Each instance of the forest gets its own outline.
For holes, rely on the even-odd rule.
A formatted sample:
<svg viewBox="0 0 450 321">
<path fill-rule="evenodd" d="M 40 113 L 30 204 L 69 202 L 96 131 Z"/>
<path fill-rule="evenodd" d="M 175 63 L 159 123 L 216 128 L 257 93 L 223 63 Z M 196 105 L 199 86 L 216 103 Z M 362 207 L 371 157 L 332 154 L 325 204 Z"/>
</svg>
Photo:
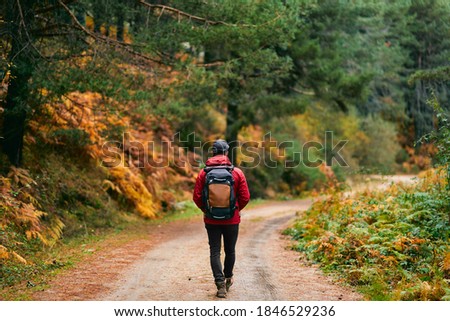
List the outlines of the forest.
<svg viewBox="0 0 450 321">
<path fill-rule="evenodd" d="M 10 293 L 30 284 L 45 283 L 46 276 L 75 264 L 55 257 L 63 250 L 141 225 L 174 219 L 178 214 L 199 215 L 191 201 L 196 176 L 208 157 L 213 140 L 222 138 L 230 142 L 230 160 L 246 174 L 252 199 L 260 203 L 324 195 L 283 232 L 295 241 L 294 249 L 371 300 L 450 300 L 450 123 L 450 2 L 443 0 L 105 0 L 8 0 L 0 2 L 0 294 L 7 299 L 22 299 Z M 414 185 L 393 184 L 386 190 L 360 191 L 349 196 L 349 181 L 392 174 L 417 176 Z"/>
</svg>

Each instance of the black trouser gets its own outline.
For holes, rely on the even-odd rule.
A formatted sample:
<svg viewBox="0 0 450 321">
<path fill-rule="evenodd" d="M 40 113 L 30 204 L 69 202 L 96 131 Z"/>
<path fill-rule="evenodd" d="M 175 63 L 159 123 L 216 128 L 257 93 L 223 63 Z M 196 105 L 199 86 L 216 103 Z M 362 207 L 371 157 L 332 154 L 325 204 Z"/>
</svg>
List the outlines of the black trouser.
<svg viewBox="0 0 450 321">
<path fill-rule="evenodd" d="M 239 224 L 227 225 L 221 225 L 205 224 L 208 235 L 210 250 L 210 262 L 216 285 L 218 283 L 225 282 L 225 278 L 229 278 L 233 276 L 233 269 L 235 261 L 235 247 L 238 236 Z M 220 256 L 222 235 L 223 235 L 225 256 L 223 272 Z"/>
</svg>

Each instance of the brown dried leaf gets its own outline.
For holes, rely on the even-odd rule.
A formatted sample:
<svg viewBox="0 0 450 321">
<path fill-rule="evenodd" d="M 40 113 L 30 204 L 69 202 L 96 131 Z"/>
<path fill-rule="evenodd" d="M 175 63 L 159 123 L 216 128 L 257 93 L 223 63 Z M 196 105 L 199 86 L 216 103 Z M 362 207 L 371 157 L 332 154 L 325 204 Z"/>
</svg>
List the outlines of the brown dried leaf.
<svg viewBox="0 0 450 321">
<path fill-rule="evenodd" d="M 16 253 L 17 252 L 12 251 L 11 253 L 15 259 L 21 263 L 26 264 L 27 264 L 27 262 L 23 257 Z"/>
<path fill-rule="evenodd" d="M 445 271 L 450 271 L 450 252 L 448 252 L 445 257 L 442 263 L 442 269 Z"/>
<path fill-rule="evenodd" d="M 1 245 L 0 246 L 0 259 L 8 259 L 9 257 L 8 249 L 5 247 Z"/>
</svg>

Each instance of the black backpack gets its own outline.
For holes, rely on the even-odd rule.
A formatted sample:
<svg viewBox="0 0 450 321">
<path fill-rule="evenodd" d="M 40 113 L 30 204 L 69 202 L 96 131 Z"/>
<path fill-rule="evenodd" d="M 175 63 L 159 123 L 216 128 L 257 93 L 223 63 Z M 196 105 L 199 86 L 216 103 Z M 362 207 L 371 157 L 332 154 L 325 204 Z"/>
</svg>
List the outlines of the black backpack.
<svg viewBox="0 0 450 321">
<path fill-rule="evenodd" d="M 203 203 L 205 207 L 205 214 L 208 218 L 220 220 L 224 220 L 233 218 L 236 207 L 236 201 L 234 187 L 234 179 L 232 173 L 234 167 L 225 165 L 223 166 L 213 166 L 204 168 L 206 175 L 204 187 L 202 193 Z"/>
</svg>

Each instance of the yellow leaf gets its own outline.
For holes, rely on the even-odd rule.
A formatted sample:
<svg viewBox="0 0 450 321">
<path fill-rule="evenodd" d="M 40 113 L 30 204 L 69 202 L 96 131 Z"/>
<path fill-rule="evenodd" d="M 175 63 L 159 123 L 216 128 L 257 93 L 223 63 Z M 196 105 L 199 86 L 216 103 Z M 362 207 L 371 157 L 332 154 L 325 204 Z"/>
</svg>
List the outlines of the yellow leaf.
<svg viewBox="0 0 450 321">
<path fill-rule="evenodd" d="M 9 257 L 8 249 L 5 247 L 1 245 L 0 246 L 0 259 L 8 259 Z"/>
<path fill-rule="evenodd" d="M 16 252 L 13 251 L 11 252 L 14 258 L 20 262 L 20 263 L 27 264 L 27 262 L 23 257 L 16 253 Z"/>
<path fill-rule="evenodd" d="M 450 253 L 449 251 L 446 255 L 442 264 L 442 269 L 445 271 L 450 271 Z"/>
</svg>

